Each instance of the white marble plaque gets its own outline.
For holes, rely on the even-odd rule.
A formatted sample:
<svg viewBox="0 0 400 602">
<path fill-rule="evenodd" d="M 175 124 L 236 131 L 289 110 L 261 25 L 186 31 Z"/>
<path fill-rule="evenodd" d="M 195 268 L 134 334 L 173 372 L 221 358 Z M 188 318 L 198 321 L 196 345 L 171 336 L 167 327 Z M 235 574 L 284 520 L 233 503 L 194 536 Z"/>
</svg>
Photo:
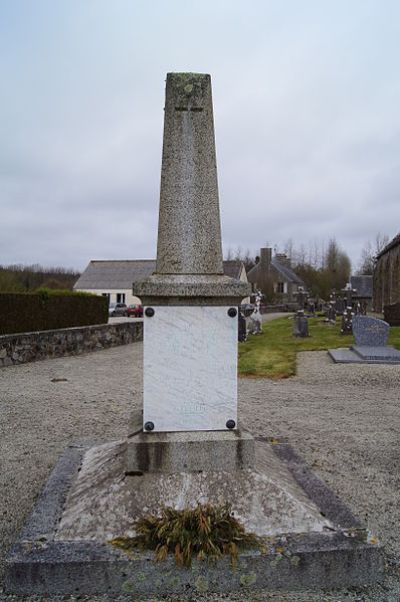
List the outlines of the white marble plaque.
<svg viewBox="0 0 400 602">
<path fill-rule="evenodd" d="M 237 339 L 238 319 L 227 316 L 229 307 L 178 306 L 174 307 L 154 307 L 155 313 L 153 317 L 147 317 L 144 312 L 144 422 L 154 422 L 154 431 L 226 430 L 226 422 L 233 419 L 237 425 Z"/>
</svg>

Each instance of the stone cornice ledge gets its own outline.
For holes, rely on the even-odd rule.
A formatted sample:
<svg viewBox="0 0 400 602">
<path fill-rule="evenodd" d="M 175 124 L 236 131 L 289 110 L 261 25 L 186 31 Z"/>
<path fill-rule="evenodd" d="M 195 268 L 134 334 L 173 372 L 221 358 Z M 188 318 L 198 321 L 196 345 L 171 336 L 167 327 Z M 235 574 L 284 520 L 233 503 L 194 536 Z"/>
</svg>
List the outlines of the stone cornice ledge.
<svg viewBox="0 0 400 602">
<path fill-rule="evenodd" d="M 171 305 L 239 305 L 243 298 L 251 294 L 251 285 L 222 275 L 192 275 L 154 274 L 147 279 L 133 284 L 133 293 L 141 298 L 144 305 L 154 304 Z"/>
</svg>

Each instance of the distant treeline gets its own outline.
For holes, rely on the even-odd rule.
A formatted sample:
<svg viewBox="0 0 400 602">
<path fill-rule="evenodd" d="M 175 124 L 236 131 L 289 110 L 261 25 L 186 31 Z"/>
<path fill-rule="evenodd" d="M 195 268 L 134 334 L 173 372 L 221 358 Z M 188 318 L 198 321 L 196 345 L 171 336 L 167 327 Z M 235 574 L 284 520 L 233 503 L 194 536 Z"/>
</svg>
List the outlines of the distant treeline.
<svg viewBox="0 0 400 602">
<path fill-rule="evenodd" d="M 72 269 L 68 269 L 61 267 L 55 267 L 47 268 L 36 264 L 31 266 L 17 265 L 0 266 L 0 292 L 33 292 L 41 288 L 72 290 L 74 284 L 81 274 Z"/>
</svg>

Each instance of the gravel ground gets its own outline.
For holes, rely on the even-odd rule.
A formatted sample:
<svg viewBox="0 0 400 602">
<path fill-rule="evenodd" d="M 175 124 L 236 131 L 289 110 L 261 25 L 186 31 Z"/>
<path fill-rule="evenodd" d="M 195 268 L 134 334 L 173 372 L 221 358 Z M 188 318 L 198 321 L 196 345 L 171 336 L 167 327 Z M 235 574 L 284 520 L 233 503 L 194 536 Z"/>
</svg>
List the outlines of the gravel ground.
<svg viewBox="0 0 400 602">
<path fill-rule="evenodd" d="M 317 592 L 258 592 L 188 597 L 170 596 L 169 601 L 273 601 L 292 602 L 349 601 L 400 602 L 400 512 L 399 495 L 400 366 L 333 365 L 325 352 L 303 352 L 298 356 L 298 376 L 287 380 L 241 379 L 239 384 L 240 414 L 244 423 L 256 435 L 285 437 L 327 483 L 380 538 L 386 548 L 387 574 L 384 583 L 371 588 Z M 0 578 L 7 552 L 20 530 L 58 457 L 70 442 L 86 439 L 102 441 L 118 438 L 125 433 L 128 416 L 133 404 L 139 404 L 141 388 L 142 345 L 138 343 L 77 357 L 56 359 L 6 368 L 0 371 Z M 4 594 L 0 586 L 0 602 L 75 601 L 74 597 L 51 597 L 31 596 L 23 599 Z M 104 596 L 79 597 L 80 602 L 116 602 L 123 599 Z M 141 599 L 153 602 L 161 598 L 150 597 Z"/>
</svg>

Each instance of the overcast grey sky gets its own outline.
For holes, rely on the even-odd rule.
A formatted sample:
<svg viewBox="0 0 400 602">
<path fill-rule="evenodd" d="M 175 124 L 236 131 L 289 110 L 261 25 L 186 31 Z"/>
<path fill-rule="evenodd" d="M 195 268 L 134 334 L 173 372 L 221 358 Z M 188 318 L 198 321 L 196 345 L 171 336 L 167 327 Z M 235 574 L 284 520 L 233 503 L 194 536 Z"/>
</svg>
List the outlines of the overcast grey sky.
<svg viewBox="0 0 400 602">
<path fill-rule="evenodd" d="M 0 216 L 0 263 L 38 263 L 83 269 L 90 259 L 151 258 L 155 256 L 161 159 L 165 74 L 170 71 L 210 72 L 212 78 L 223 239 L 224 247 L 256 249 L 268 242 L 282 249 L 287 239 L 306 246 L 335 237 L 357 266 L 363 244 L 379 232 L 394 236 L 400 229 L 400 2 L 396 0 L 240 0 L 142 0 L 2 0 L 0 7 Z"/>
</svg>

